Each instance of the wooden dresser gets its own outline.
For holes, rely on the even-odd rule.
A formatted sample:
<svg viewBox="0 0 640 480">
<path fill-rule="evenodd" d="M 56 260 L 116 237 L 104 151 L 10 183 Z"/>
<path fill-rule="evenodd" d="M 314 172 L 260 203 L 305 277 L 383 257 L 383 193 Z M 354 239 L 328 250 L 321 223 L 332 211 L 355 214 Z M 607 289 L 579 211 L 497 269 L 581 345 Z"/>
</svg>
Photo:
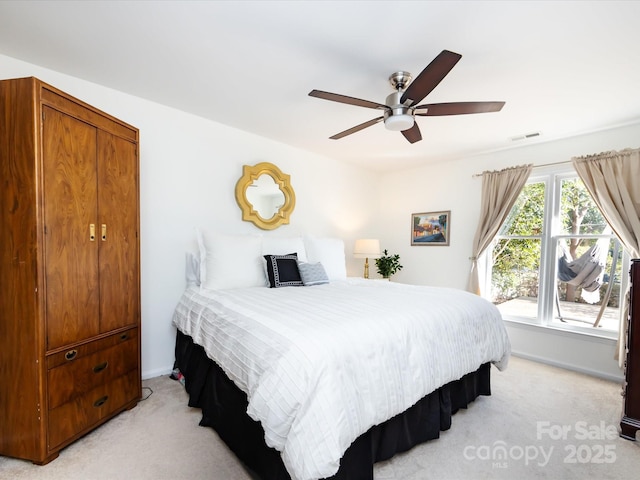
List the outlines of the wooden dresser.
<svg viewBox="0 0 640 480">
<path fill-rule="evenodd" d="M 621 436 L 628 439 L 636 440 L 636 433 L 640 428 L 640 259 L 634 259 L 631 264 L 630 277 L 631 284 L 629 316 L 629 328 L 627 346 L 627 355 L 625 369 L 625 382 L 624 413 L 621 423 Z"/>
<path fill-rule="evenodd" d="M 0 454 L 44 464 L 58 457 L 59 450 L 124 410 L 134 407 L 141 397 L 140 336 L 139 189 L 138 130 L 117 119 L 34 78 L 0 80 Z"/>
</svg>

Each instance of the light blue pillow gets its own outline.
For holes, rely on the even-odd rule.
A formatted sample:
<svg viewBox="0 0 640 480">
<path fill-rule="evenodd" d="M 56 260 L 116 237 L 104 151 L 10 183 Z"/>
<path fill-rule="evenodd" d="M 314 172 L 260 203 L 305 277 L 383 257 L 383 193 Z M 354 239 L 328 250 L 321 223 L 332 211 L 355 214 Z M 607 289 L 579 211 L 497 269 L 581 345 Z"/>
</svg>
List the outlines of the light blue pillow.
<svg viewBox="0 0 640 480">
<path fill-rule="evenodd" d="M 320 262 L 314 263 L 306 263 L 300 262 L 298 265 L 299 272 L 304 286 L 310 286 L 330 283 L 326 272 L 323 266 Z"/>
</svg>

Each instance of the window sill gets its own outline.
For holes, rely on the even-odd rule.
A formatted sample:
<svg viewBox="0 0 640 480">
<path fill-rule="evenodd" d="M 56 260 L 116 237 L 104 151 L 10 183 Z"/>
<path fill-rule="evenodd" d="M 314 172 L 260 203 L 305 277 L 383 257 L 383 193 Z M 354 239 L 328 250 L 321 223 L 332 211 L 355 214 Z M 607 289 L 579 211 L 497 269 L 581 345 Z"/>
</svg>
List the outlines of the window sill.
<svg viewBox="0 0 640 480">
<path fill-rule="evenodd" d="M 536 323 L 525 318 L 509 316 L 503 316 L 504 321 L 511 324 L 528 328 L 539 331 L 542 330 L 555 335 L 570 337 L 580 336 L 581 337 L 589 337 L 595 339 L 600 340 L 604 343 L 608 343 L 617 344 L 618 332 L 607 330 L 605 331 L 593 329 L 593 331 L 588 330 L 585 328 L 566 326 L 568 327 L 560 327 L 552 325 Z"/>
</svg>

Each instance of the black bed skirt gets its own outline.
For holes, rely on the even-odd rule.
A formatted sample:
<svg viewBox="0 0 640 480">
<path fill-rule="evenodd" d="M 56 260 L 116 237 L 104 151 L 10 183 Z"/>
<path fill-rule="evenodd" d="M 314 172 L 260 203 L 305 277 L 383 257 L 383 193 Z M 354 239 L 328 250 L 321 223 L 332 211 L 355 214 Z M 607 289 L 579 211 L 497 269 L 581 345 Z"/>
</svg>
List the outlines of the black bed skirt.
<svg viewBox="0 0 640 480">
<path fill-rule="evenodd" d="M 185 386 L 189 396 L 189 406 L 201 409 L 203 415 L 200 425 L 214 428 L 220 437 L 246 466 L 263 480 L 290 480 L 279 453 L 265 444 L 263 430 L 259 422 L 253 420 L 246 414 L 247 396 L 224 373 L 217 364 L 208 358 L 202 347 L 194 343 L 190 337 L 178 331 L 176 339 L 176 365 L 185 377 Z M 354 441 L 341 460 L 341 467 L 331 480 L 373 480 L 373 466 L 375 462 L 383 461 L 420 443 L 438 438 L 441 431 L 451 428 L 451 418 L 460 408 L 464 408 L 480 395 L 490 395 L 490 364 L 484 364 L 478 370 L 444 386 L 423 398 L 403 413 L 379 425 L 373 427 Z"/>
</svg>

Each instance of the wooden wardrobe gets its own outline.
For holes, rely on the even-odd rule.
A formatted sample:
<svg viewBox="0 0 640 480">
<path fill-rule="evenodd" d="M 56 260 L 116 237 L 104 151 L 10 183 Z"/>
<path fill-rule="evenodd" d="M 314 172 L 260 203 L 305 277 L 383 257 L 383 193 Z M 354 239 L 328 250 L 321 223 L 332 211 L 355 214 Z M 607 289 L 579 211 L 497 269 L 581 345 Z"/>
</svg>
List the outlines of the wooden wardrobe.
<svg viewBox="0 0 640 480">
<path fill-rule="evenodd" d="M 628 325 L 627 354 L 625 366 L 624 412 L 621 422 L 621 436 L 631 440 L 636 440 L 636 434 L 640 427 L 640 259 L 634 259 L 631 264 L 630 275 L 631 286 Z"/>
<path fill-rule="evenodd" d="M 57 458 L 59 450 L 117 414 L 136 405 L 141 396 L 140 339 L 139 186 L 138 133 L 137 129 L 35 78 L 0 80 L 0 455 L 27 459 L 40 465 Z"/>
</svg>

